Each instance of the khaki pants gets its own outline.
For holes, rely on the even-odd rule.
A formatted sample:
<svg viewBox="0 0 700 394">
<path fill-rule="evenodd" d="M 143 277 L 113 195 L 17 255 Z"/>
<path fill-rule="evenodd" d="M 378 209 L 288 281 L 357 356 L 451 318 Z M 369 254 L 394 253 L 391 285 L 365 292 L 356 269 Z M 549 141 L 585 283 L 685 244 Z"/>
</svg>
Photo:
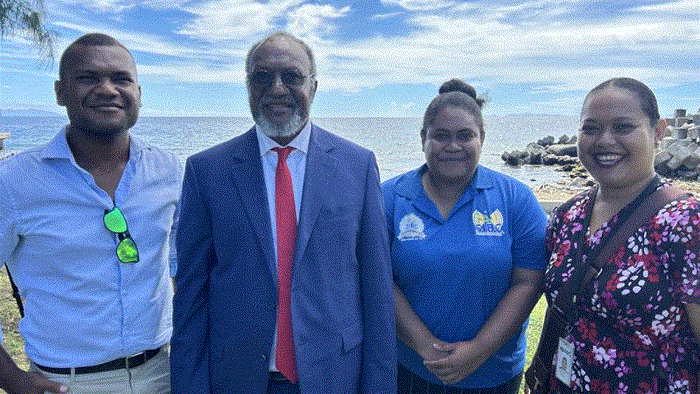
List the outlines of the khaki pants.
<svg viewBox="0 0 700 394">
<path fill-rule="evenodd" d="M 40 370 L 32 363 L 29 370 L 39 372 L 50 380 L 67 385 L 71 394 L 170 394 L 170 377 L 169 350 L 167 344 L 154 358 L 135 368 L 114 370 L 105 372 L 85 374 L 54 374 Z"/>
</svg>

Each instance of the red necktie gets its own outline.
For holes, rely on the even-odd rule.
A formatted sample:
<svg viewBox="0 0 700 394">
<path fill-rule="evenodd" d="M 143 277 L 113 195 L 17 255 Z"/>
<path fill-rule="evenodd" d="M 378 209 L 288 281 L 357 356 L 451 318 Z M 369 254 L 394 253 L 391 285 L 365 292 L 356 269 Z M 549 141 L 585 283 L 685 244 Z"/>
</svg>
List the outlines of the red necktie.
<svg viewBox="0 0 700 394">
<path fill-rule="evenodd" d="M 278 269 L 278 332 L 276 354 L 276 365 L 282 375 L 295 384 L 297 380 L 291 318 L 291 277 L 297 228 L 294 196 L 291 175 L 286 162 L 288 155 L 295 148 L 289 147 L 273 148 L 278 154 L 278 160 L 275 177 L 275 197 Z"/>
</svg>

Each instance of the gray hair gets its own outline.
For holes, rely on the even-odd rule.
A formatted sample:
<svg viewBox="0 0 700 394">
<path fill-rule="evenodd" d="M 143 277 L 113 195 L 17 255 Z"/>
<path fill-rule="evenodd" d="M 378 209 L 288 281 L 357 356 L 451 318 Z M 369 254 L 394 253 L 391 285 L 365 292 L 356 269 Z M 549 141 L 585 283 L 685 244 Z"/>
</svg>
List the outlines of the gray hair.
<svg viewBox="0 0 700 394">
<path fill-rule="evenodd" d="M 279 31 L 265 37 L 253 45 L 246 55 L 246 72 L 250 72 L 252 56 L 261 45 L 269 41 L 276 39 L 286 39 L 297 43 L 305 50 L 310 62 L 310 71 L 312 75 L 316 75 L 316 68 L 315 59 L 312 50 L 305 42 L 289 33 L 284 31 Z"/>
</svg>

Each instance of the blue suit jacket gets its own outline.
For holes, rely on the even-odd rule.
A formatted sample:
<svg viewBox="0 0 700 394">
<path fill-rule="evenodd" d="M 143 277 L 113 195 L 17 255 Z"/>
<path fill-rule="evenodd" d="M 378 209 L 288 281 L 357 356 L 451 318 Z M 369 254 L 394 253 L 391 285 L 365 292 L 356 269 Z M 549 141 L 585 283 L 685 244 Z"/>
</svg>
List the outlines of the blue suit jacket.
<svg viewBox="0 0 700 394">
<path fill-rule="evenodd" d="M 268 206 L 258 145 L 254 129 L 240 136 L 192 156 L 187 160 L 177 241 L 178 265 L 174 303 L 174 329 L 171 358 L 173 393 L 265 393 L 277 311 L 277 278 Z M 292 325 L 301 393 L 395 393 L 396 371 L 396 343 L 392 283 L 387 230 L 375 159 L 373 153 L 312 125 L 296 244 L 292 278 Z"/>
</svg>

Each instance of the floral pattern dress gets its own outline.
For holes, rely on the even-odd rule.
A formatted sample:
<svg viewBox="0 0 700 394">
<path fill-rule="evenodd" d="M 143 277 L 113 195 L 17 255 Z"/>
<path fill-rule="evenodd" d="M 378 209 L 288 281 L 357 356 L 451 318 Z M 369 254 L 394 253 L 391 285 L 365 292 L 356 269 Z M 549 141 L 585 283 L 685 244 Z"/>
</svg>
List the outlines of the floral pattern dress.
<svg viewBox="0 0 700 394">
<path fill-rule="evenodd" d="M 621 247 L 611 256 L 599 276 L 592 279 L 579 299 L 579 311 L 569 338 L 574 344 L 574 358 L 571 391 L 553 376 L 552 380 L 552 392 L 603 393 L 682 393 L 695 394 L 700 368 L 700 349 L 689 324 L 684 303 L 700 304 L 700 204 L 696 198 L 690 197 L 669 203 L 629 238 L 625 247 Z M 578 196 L 569 210 L 552 218 L 547 232 L 547 244 L 551 255 L 546 274 L 546 296 L 550 304 L 562 286 L 570 277 L 574 267 L 572 259 L 575 254 L 577 233 L 589 230 L 584 228 L 586 209 L 594 200 L 590 191 Z M 593 234 L 586 233 L 585 240 L 590 248 L 600 244 L 603 235 L 608 234 L 617 219 L 617 214 Z"/>
</svg>

